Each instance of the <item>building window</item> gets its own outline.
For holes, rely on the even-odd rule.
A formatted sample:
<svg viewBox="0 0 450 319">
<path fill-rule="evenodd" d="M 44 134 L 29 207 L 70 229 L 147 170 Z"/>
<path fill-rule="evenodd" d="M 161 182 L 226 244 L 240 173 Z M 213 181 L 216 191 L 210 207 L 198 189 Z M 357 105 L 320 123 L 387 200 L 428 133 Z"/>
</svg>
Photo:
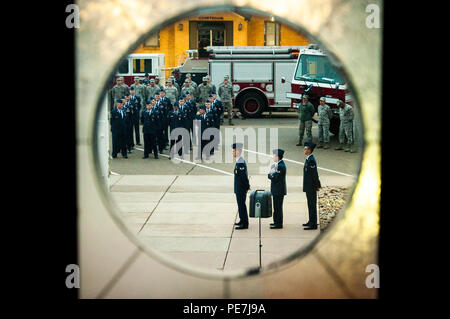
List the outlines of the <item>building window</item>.
<svg viewBox="0 0 450 319">
<path fill-rule="evenodd" d="M 146 40 L 144 42 L 144 47 L 158 47 L 161 45 L 159 44 L 160 38 L 160 33 L 158 32 L 152 35 Z"/>
<path fill-rule="evenodd" d="M 280 23 L 269 21 L 265 21 L 265 38 L 264 45 L 267 46 L 279 46 L 280 44 L 280 30 L 281 26 Z"/>
</svg>

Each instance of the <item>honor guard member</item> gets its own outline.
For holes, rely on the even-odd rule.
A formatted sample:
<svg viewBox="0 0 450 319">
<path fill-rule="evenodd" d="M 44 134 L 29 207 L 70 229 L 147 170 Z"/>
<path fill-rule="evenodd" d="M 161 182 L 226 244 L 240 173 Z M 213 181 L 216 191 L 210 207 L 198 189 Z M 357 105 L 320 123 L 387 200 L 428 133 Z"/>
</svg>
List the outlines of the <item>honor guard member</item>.
<svg viewBox="0 0 450 319">
<path fill-rule="evenodd" d="M 271 181 L 271 193 L 273 197 L 273 202 L 274 208 L 273 219 L 274 223 L 270 224 L 270 229 L 278 229 L 283 228 L 283 201 L 284 197 L 287 193 L 286 182 L 286 165 L 282 159 L 284 155 L 284 150 L 280 149 L 273 149 L 273 159 L 275 163 L 271 167 L 268 177 Z"/>
<path fill-rule="evenodd" d="M 212 126 L 210 127 L 214 127 L 217 128 L 217 127 L 216 123 L 219 121 L 219 117 L 217 113 L 211 106 L 211 102 L 207 100 L 205 104 L 205 110 L 206 116 L 211 115 L 212 119 Z M 213 155 L 214 153 L 215 148 L 218 146 L 218 142 L 217 140 L 214 146 L 211 150 L 210 155 Z M 207 141 L 208 143 L 212 141 L 214 139 L 214 135 L 211 135 L 209 141 Z"/>
<path fill-rule="evenodd" d="M 203 103 L 204 105 L 207 100 L 208 102 L 208 96 L 212 93 L 212 89 L 210 85 L 208 85 L 207 80 L 208 80 L 207 77 L 203 77 L 202 80 L 203 82 L 198 86 L 196 90 L 197 102 L 202 105 Z"/>
<path fill-rule="evenodd" d="M 167 81 L 165 90 L 167 98 L 169 98 L 171 102 L 172 105 L 176 102 L 179 95 L 178 89 L 174 86 L 172 79 L 169 78 Z"/>
<path fill-rule="evenodd" d="M 196 82 L 192 80 L 192 77 L 190 73 L 187 73 L 186 76 L 186 80 L 187 78 L 190 84 L 190 88 L 191 87 L 193 91 L 196 91 L 197 87 L 197 83 Z M 192 92 L 191 93 L 192 95 Z"/>
<path fill-rule="evenodd" d="M 159 124 L 161 115 L 160 115 L 158 110 L 154 107 L 150 99 L 146 101 L 146 109 L 143 110 L 141 114 L 141 122 L 143 126 L 144 150 L 144 159 L 149 157 L 149 155 L 153 150 L 154 158 L 158 160 L 158 152 L 156 140 L 157 133 L 159 128 Z"/>
<path fill-rule="evenodd" d="M 181 94 L 184 95 L 182 94 L 186 95 L 186 92 L 189 91 L 191 95 L 191 99 L 192 97 L 195 101 L 196 99 L 196 95 L 195 91 L 196 91 L 194 87 L 191 86 L 191 81 L 190 83 L 188 79 L 185 79 L 185 84 L 183 86 L 181 90 Z"/>
<path fill-rule="evenodd" d="M 186 91 L 185 100 L 185 105 L 189 107 L 189 111 L 188 115 L 189 121 L 189 131 L 191 136 L 191 143 L 190 148 L 192 151 L 192 143 L 195 143 L 195 135 L 193 127 L 193 121 L 195 120 L 197 113 L 197 108 L 196 103 L 192 98 L 190 92 L 191 91 Z"/>
<path fill-rule="evenodd" d="M 112 135 L 112 142 L 113 146 L 112 151 L 112 157 L 117 159 L 117 153 L 121 152 L 121 153 L 124 158 L 128 158 L 127 156 L 126 141 L 126 129 L 125 116 L 123 108 L 122 99 L 116 99 L 116 106 L 111 112 L 110 122 Z"/>
<path fill-rule="evenodd" d="M 126 143 L 129 154 L 131 151 L 134 147 L 133 130 L 134 113 L 134 109 L 130 102 L 130 93 L 126 93 L 125 96 L 125 104 L 123 108 L 125 112 L 126 128 Z"/>
<path fill-rule="evenodd" d="M 211 77 L 208 75 L 206 76 L 208 85 L 211 86 L 212 92 L 215 92 L 216 91 L 216 87 L 211 81 Z"/>
<path fill-rule="evenodd" d="M 200 140 L 200 149 L 201 155 L 196 158 L 198 159 L 203 158 L 203 150 L 205 146 L 209 143 L 210 139 L 203 135 L 204 131 L 208 128 L 213 126 L 213 119 L 212 114 L 207 115 L 206 112 L 206 106 L 202 104 L 199 108 L 199 114 L 196 115 L 196 119 L 200 121 L 200 134 L 201 134 L 199 138 Z M 210 154 L 206 154 L 206 158 L 208 159 Z M 207 138 L 208 139 L 203 139 L 203 138 Z"/>
<path fill-rule="evenodd" d="M 321 185 L 318 175 L 317 168 L 317 164 L 313 154 L 312 153 L 316 145 L 312 142 L 304 142 L 304 154 L 307 156 L 304 164 L 303 177 L 303 190 L 306 194 L 309 216 L 309 221 L 303 225 L 305 230 L 317 229 L 317 192 Z"/>
<path fill-rule="evenodd" d="M 315 112 L 315 109 L 311 102 L 308 102 L 309 98 L 307 94 L 303 94 L 302 101 L 299 106 L 298 110 L 299 126 L 299 140 L 296 146 L 301 146 L 302 144 L 304 133 L 306 128 L 307 141 L 312 142 L 312 119 Z"/>
<path fill-rule="evenodd" d="M 216 109 L 220 115 L 220 125 L 222 125 L 223 124 L 223 120 L 224 108 L 222 103 L 223 102 L 218 99 L 217 100 L 217 95 L 215 89 L 212 93 L 213 99 L 212 103 L 212 107 Z"/>
<path fill-rule="evenodd" d="M 131 104 L 133 111 L 133 128 L 135 136 L 136 144 L 137 145 L 141 145 L 140 142 L 139 121 L 141 110 L 141 98 L 138 96 L 136 96 L 136 90 L 134 86 L 130 86 L 130 98 L 129 103 Z"/>
<path fill-rule="evenodd" d="M 170 155 L 169 159 L 172 159 L 174 155 L 175 148 L 174 148 L 176 143 L 180 142 L 182 138 L 180 134 L 175 141 L 172 136 L 172 131 L 177 128 L 183 127 L 184 117 L 184 116 L 183 112 L 179 110 L 179 104 L 180 103 L 176 102 L 173 105 L 173 109 L 169 112 L 168 116 L 168 120 L 170 128 Z M 182 156 L 182 149 L 178 150 L 178 155 Z"/>
<path fill-rule="evenodd" d="M 229 83 L 228 78 L 229 80 L 228 76 L 225 76 L 224 79 L 223 83 L 219 86 L 218 94 L 224 106 L 224 111 L 226 108 L 228 115 L 228 121 L 229 125 L 234 125 L 232 122 L 232 102 L 233 92 L 231 83 Z"/>
<path fill-rule="evenodd" d="M 165 147 L 164 129 L 164 125 L 166 121 L 162 116 L 166 113 L 166 109 L 165 111 L 164 106 L 162 103 L 161 104 L 159 87 L 158 86 L 158 90 L 154 92 L 154 97 L 155 103 L 154 101 L 154 106 L 158 111 L 161 115 L 159 123 L 159 127 L 157 133 L 157 141 L 159 152 L 162 154 Z"/>
<path fill-rule="evenodd" d="M 163 105 L 164 105 L 165 113 L 163 114 L 164 118 L 161 122 L 163 123 L 164 143 L 164 149 L 167 150 L 168 148 L 169 143 L 168 136 L 169 134 L 168 129 L 169 131 L 168 124 L 169 126 L 167 117 L 169 112 L 173 109 L 173 105 L 171 101 L 166 95 L 165 89 L 163 87 L 160 92 L 160 100 Z"/>
<path fill-rule="evenodd" d="M 233 151 L 233 157 L 236 158 L 236 162 L 234 170 L 234 191 L 238 207 L 239 217 L 239 221 L 234 225 L 236 225 L 235 229 L 247 229 L 249 224 L 247 211 L 246 202 L 247 193 L 250 188 L 246 163 L 243 157 L 241 156 L 242 152 L 243 144 L 241 143 L 235 143 L 232 145 Z"/>
<path fill-rule="evenodd" d="M 154 79 L 150 79 L 149 84 L 146 88 L 146 92 L 147 100 L 149 97 L 153 97 L 155 96 L 155 92 L 160 90 L 160 88 L 159 87 L 155 85 L 155 81 Z"/>
<path fill-rule="evenodd" d="M 347 138 L 347 147 L 344 152 L 354 153 L 353 144 L 353 124 L 354 114 L 353 109 L 350 105 L 346 104 L 339 100 L 337 103 L 340 109 L 339 110 L 340 123 L 339 132 L 339 146 L 334 149 L 338 150 L 342 150 L 345 142 L 345 138 Z"/>
<path fill-rule="evenodd" d="M 317 111 L 318 115 L 318 138 L 319 142 L 317 148 L 321 148 L 328 149 L 329 147 L 329 132 L 330 122 L 332 115 L 331 109 L 325 102 L 325 97 L 320 97 L 320 104 Z"/>
</svg>

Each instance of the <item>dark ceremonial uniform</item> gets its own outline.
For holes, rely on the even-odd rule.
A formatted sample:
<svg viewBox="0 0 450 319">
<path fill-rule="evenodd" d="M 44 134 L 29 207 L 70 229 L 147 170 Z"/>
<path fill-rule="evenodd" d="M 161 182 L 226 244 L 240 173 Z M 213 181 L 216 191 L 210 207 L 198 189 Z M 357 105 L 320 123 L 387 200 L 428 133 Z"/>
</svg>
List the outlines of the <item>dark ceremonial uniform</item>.
<svg viewBox="0 0 450 319">
<path fill-rule="evenodd" d="M 188 113 L 189 123 L 189 132 L 191 136 L 191 143 L 193 139 L 193 141 L 195 141 L 195 137 L 193 127 L 193 122 L 196 118 L 197 110 L 196 102 L 191 98 L 191 99 L 185 102 L 185 105 L 188 105 L 189 109 L 189 115 Z"/>
<path fill-rule="evenodd" d="M 177 128 L 183 128 L 183 124 L 185 120 L 186 115 L 179 109 L 177 111 L 173 110 L 170 111 L 167 116 L 169 125 L 170 125 L 170 137 L 169 135 L 170 141 L 170 158 L 174 157 L 173 156 L 173 152 L 175 151 L 175 148 L 173 148 L 177 142 L 181 141 L 182 137 L 180 134 L 176 139 L 172 139 L 172 131 Z M 178 155 L 182 156 L 182 149 L 178 150 Z"/>
<path fill-rule="evenodd" d="M 129 101 L 132 106 L 133 112 L 133 129 L 134 131 L 136 144 L 140 145 L 140 136 L 139 127 L 141 108 L 141 98 L 137 96 L 133 95 L 135 96 L 130 96 L 130 101 Z"/>
<path fill-rule="evenodd" d="M 236 162 L 234 170 L 234 191 L 238 207 L 239 216 L 240 220 L 239 224 L 241 227 L 248 228 L 248 216 L 246 202 L 245 204 L 247 192 L 250 188 L 246 163 L 243 157 L 239 157 Z"/>
<path fill-rule="evenodd" d="M 133 126 L 134 116 L 134 111 L 133 107 L 129 101 L 124 105 L 123 109 L 125 112 L 126 132 L 126 144 L 129 152 L 130 154 L 133 147 L 134 147 L 133 134 Z"/>
<path fill-rule="evenodd" d="M 287 193 L 286 182 L 286 166 L 283 160 L 281 160 L 277 163 L 271 166 L 276 170 L 272 173 L 268 173 L 268 177 L 271 181 L 271 193 L 273 197 L 273 203 L 274 211 L 273 216 L 274 224 L 277 226 L 283 226 L 283 206 L 282 208 L 284 197 Z"/>
<path fill-rule="evenodd" d="M 217 128 L 217 123 L 220 123 L 220 118 L 216 111 L 211 107 L 208 109 L 206 108 L 205 110 L 207 115 L 209 115 L 210 114 L 213 120 L 212 127 Z M 216 141 L 213 148 L 212 147 L 210 155 L 214 154 L 214 150 L 218 145 L 219 140 L 216 140 Z M 211 142 L 214 138 L 214 135 L 211 135 L 209 141 L 208 139 L 207 143 Z"/>
<path fill-rule="evenodd" d="M 144 149 L 144 158 L 148 158 L 150 154 L 153 150 L 154 158 L 158 158 L 157 139 L 156 141 L 158 131 L 160 127 L 161 119 L 161 115 L 158 109 L 153 107 L 149 110 L 146 109 L 142 111 L 141 116 L 141 122 L 143 125 Z"/>
<path fill-rule="evenodd" d="M 115 158 L 117 157 L 117 153 L 121 152 L 123 157 L 127 158 L 126 139 L 126 129 L 125 114 L 124 110 L 119 110 L 116 106 L 111 112 L 111 116 L 110 121 L 112 136 L 112 142 L 113 146 L 112 153 L 112 157 Z"/>
<path fill-rule="evenodd" d="M 209 143 L 211 137 L 203 136 L 204 131 L 209 128 L 214 126 L 214 118 L 212 113 L 206 113 L 204 114 L 197 114 L 196 119 L 201 121 L 200 125 L 201 131 L 200 142 L 201 140 L 201 148 L 200 148 L 202 156 L 203 156 L 203 150 L 205 146 Z M 206 158 L 209 158 L 208 154 Z M 205 140 L 202 138 L 206 138 Z M 204 106 L 201 107 L 204 108 Z"/>
<path fill-rule="evenodd" d="M 160 119 L 159 126 L 157 134 L 157 143 L 160 154 L 161 152 L 162 154 L 165 147 L 165 141 L 164 126 L 165 126 L 167 122 L 167 114 L 165 118 L 163 115 L 168 113 L 168 112 L 165 107 L 167 107 L 160 100 L 156 102 L 154 107 L 159 111 L 160 115 Z"/>
<path fill-rule="evenodd" d="M 183 120 L 183 126 L 187 131 L 189 133 L 193 124 L 191 118 L 192 114 L 191 116 L 192 109 L 191 108 L 191 104 L 184 103 L 183 106 L 179 105 L 179 110 L 181 110 L 182 111 L 184 115 Z M 188 141 L 183 141 L 184 145 L 187 147 L 189 146 L 191 149 L 192 145 L 192 141 L 190 135 L 189 136 L 189 143 L 186 142 Z"/>
<path fill-rule="evenodd" d="M 211 107 L 216 111 L 218 118 L 218 119 L 216 123 L 216 126 L 219 130 L 220 128 L 221 120 L 220 120 L 223 113 L 223 105 L 221 101 L 216 99 L 216 101 L 215 99 L 211 105 Z"/>
<path fill-rule="evenodd" d="M 168 117 L 167 119 L 168 114 L 173 108 L 173 106 L 171 100 L 166 96 L 160 99 L 161 103 L 164 107 L 164 118 L 162 121 L 163 128 L 164 142 L 164 146 L 167 147 L 169 143 L 169 139 L 168 138 L 169 134 L 169 130 Z"/>
<path fill-rule="evenodd" d="M 313 228 L 317 228 L 317 189 L 321 187 L 321 184 L 318 176 L 316 160 L 311 153 L 306 160 L 304 165 L 303 180 L 303 191 L 306 192 L 309 216 L 309 220 L 306 226 Z"/>
</svg>

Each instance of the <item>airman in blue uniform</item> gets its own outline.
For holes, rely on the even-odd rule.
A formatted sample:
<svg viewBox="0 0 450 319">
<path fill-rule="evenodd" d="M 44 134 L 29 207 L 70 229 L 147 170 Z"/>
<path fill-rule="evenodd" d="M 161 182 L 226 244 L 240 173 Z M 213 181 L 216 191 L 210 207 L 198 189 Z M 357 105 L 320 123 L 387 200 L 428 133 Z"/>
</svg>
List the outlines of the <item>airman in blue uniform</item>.
<svg viewBox="0 0 450 319">
<path fill-rule="evenodd" d="M 191 96 L 190 91 L 186 91 L 185 94 L 185 105 L 189 107 L 189 111 L 188 115 L 189 121 L 189 130 L 191 137 L 191 143 L 190 148 L 192 151 L 192 141 L 196 141 L 195 135 L 193 127 L 193 121 L 195 120 L 196 116 L 198 110 L 197 109 L 196 103 L 194 99 L 192 99 L 192 94 Z"/>
<path fill-rule="evenodd" d="M 168 121 L 167 117 L 169 112 L 173 109 L 173 105 L 172 104 L 171 99 L 166 96 L 166 92 L 164 88 L 160 90 L 160 102 L 164 107 L 165 112 L 164 115 L 164 119 L 162 120 L 163 124 L 164 142 L 164 150 L 168 149 L 169 142 L 168 138 L 169 132 L 168 133 L 169 127 Z"/>
<path fill-rule="evenodd" d="M 317 192 L 321 185 L 318 175 L 317 164 L 313 154 L 312 153 L 316 145 L 315 143 L 311 142 L 304 142 L 304 153 L 307 157 L 304 164 L 303 177 L 303 190 L 306 194 L 308 207 L 309 217 L 309 221 L 303 225 L 305 230 L 317 229 Z"/>
<path fill-rule="evenodd" d="M 278 229 L 283 228 L 283 201 L 284 197 L 287 193 L 286 180 L 286 165 L 282 159 L 284 155 L 284 150 L 280 149 L 273 149 L 273 157 L 275 164 L 272 165 L 268 177 L 271 181 L 271 193 L 273 197 L 273 204 L 274 210 L 273 217 L 274 223 L 270 224 L 270 229 Z"/>
<path fill-rule="evenodd" d="M 144 103 L 141 99 L 141 97 L 136 95 L 136 91 L 134 86 L 130 86 L 130 98 L 129 103 L 130 103 L 133 110 L 133 126 L 135 137 L 136 145 L 141 145 L 140 142 L 140 138 L 139 125 L 140 119 L 139 121 L 141 110 L 141 103 Z"/>
<path fill-rule="evenodd" d="M 131 151 L 134 147 L 133 134 L 133 128 L 134 110 L 130 102 L 130 94 L 126 93 L 124 97 L 124 106 L 123 108 L 125 112 L 126 130 L 126 143 L 128 151 L 128 153 L 131 153 Z"/>
<path fill-rule="evenodd" d="M 236 158 L 236 164 L 234 170 L 234 191 L 238 207 L 239 217 L 239 222 L 235 223 L 236 226 L 235 229 L 247 229 L 249 224 L 248 217 L 247 209 L 245 201 L 246 201 L 247 193 L 250 188 L 246 163 L 243 157 L 241 156 L 242 152 L 243 144 L 241 143 L 235 143 L 232 145 L 233 151 L 233 157 Z"/>
<path fill-rule="evenodd" d="M 172 131 L 177 128 L 183 127 L 183 126 L 185 115 L 183 111 L 179 110 L 179 103 L 175 102 L 173 106 L 173 108 L 168 114 L 168 120 L 170 127 L 170 155 L 169 159 L 173 158 L 175 149 L 174 148 L 175 144 L 179 142 L 182 138 L 180 134 L 175 141 L 172 137 Z M 182 149 L 178 150 L 178 155 L 182 156 Z"/>
<path fill-rule="evenodd" d="M 199 114 L 197 114 L 196 119 L 201 121 L 200 124 L 201 137 L 200 135 L 201 146 L 200 148 L 201 154 L 201 159 L 203 156 L 203 151 L 205 146 L 209 143 L 210 139 L 210 138 L 206 139 L 202 139 L 204 138 L 203 134 L 205 130 L 213 126 L 214 121 L 212 113 L 207 114 L 206 111 L 206 107 L 205 105 L 201 105 L 199 109 Z M 209 159 L 209 154 L 204 154 L 206 155 L 206 159 Z M 200 157 L 197 157 L 197 159 L 200 159 Z"/>
<path fill-rule="evenodd" d="M 116 106 L 111 111 L 110 123 L 111 127 L 112 137 L 112 145 L 113 143 L 112 156 L 113 158 L 117 158 L 117 153 L 121 152 L 121 153 L 124 158 L 128 158 L 127 156 L 126 141 L 126 129 L 125 116 L 123 108 L 122 99 L 116 99 Z"/>
<path fill-rule="evenodd" d="M 149 157 L 149 155 L 153 150 L 154 158 L 158 160 L 158 151 L 157 147 L 156 138 L 159 128 L 160 120 L 161 115 L 159 111 L 152 103 L 152 99 L 148 99 L 146 102 L 146 109 L 142 111 L 141 118 L 141 122 L 143 125 L 144 149 L 144 159 Z"/>
</svg>

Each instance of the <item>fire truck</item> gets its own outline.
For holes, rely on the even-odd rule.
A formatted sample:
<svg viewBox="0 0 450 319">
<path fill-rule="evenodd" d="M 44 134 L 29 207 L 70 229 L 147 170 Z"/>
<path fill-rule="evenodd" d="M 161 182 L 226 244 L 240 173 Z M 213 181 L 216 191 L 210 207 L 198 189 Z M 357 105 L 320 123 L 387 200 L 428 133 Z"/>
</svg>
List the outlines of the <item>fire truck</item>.
<svg viewBox="0 0 450 319">
<path fill-rule="evenodd" d="M 111 80 L 111 87 L 115 86 L 116 78 L 119 77 L 124 77 L 124 83 L 129 86 L 133 84 L 135 76 L 144 77 L 147 72 L 149 75 L 149 79 L 154 78 L 157 76 L 161 79 L 161 83 L 164 83 L 165 79 L 165 72 L 161 69 L 163 69 L 165 64 L 164 59 L 164 54 L 156 53 L 157 54 L 143 53 L 139 54 L 131 54 L 126 57 L 119 62 L 116 72 L 115 76 Z"/>
<path fill-rule="evenodd" d="M 289 84 L 282 82 L 281 78 L 292 77 L 300 50 L 307 46 L 208 46 L 206 49 L 209 54 L 209 58 L 194 58 L 195 50 L 188 50 L 189 56 L 183 65 L 174 69 L 174 73 L 179 83 L 183 83 L 186 74 L 191 73 L 192 79 L 200 84 L 203 76 L 209 74 L 211 78 L 211 83 L 215 85 L 217 90 L 219 86 L 223 81 L 225 75 L 228 75 L 233 86 L 234 104 L 245 117 L 259 117 L 263 111 L 282 110 L 291 109 L 291 100 L 286 94 L 291 89 Z"/>
<path fill-rule="evenodd" d="M 332 111 L 333 116 L 330 122 L 330 132 L 336 135 L 339 130 L 339 109 L 336 102 L 340 100 L 352 106 L 353 100 L 345 83 L 338 73 L 337 69 L 333 67 L 330 60 L 320 48 L 316 44 L 312 44 L 307 47 L 300 49 L 299 56 L 296 62 L 295 70 L 291 76 L 292 82 L 287 82 L 285 78 L 280 79 L 282 83 L 290 83 L 291 91 L 286 93 L 286 97 L 291 98 L 291 108 L 298 108 L 303 94 L 307 94 L 311 102 L 317 110 L 320 97 L 325 97 L 325 103 L 329 105 Z"/>
</svg>

